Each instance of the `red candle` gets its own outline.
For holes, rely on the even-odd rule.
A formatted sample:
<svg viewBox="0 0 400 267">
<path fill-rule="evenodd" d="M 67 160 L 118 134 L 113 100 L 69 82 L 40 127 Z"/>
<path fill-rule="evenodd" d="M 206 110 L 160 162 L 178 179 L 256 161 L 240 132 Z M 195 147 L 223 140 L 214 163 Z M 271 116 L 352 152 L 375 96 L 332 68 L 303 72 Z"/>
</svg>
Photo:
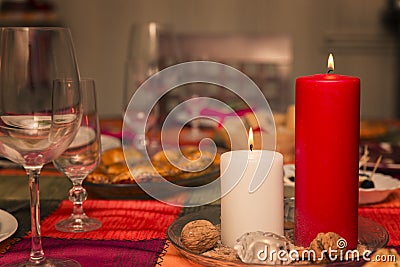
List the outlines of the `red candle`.
<svg viewBox="0 0 400 267">
<path fill-rule="evenodd" d="M 345 238 L 349 249 L 356 248 L 358 239 L 358 170 L 359 148 L 360 106 L 360 80 L 356 77 L 338 75 L 329 73 L 296 78 L 295 140 L 296 149 L 295 168 L 295 241 L 297 245 L 308 247 L 313 239 L 321 232 L 335 232 Z M 333 72 L 333 58 L 329 67 Z"/>
</svg>

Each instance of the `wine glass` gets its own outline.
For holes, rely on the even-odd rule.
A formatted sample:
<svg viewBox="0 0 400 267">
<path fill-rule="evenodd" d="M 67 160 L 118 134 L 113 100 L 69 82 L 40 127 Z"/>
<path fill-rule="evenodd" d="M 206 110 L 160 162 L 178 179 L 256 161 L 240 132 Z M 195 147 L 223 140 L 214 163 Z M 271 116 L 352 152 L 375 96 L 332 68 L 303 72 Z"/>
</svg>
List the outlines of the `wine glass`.
<svg viewBox="0 0 400 267">
<path fill-rule="evenodd" d="M 198 96 L 200 95 L 194 94 L 190 97 L 190 101 L 186 103 L 185 107 L 189 117 L 191 119 L 190 124 L 190 130 L 184 133 L 182 137 L 184 141 L 194 142 L 199 141 L 204 138 L 209 136 L 208 135 L 201 132 L 200 125 L 200 118 L 202 109 L 207 105 L 206 101 L 208 101 L 204 98 Z"/>
<path fill-rule="evenodd" d="M 132 97 L 143 82 L 151 76 L 163 68 L 176 63 L 178 56 L 175 36 L 172 28 L 168 25 L 152 22 L 134 24 L 131 28 L 130 37 L 128 47 L 128 56 L 126 64 L 125 84 L 123 98 L 123 112 L 125 113 L 124 122 L 128 124 L 134 133 L 134 144 L 140 150 L 156 148 L 159 144 L 153 140 L 150 142 L 146 135 L 156 124 L 159 118 L 161 108 L 159 103 L 150 103 L 159 93 L 156 87 L 152 88 L 144 95 L 140 105 L 128 106 Z M 143 111 L 146 110 L 147 106 L 155 104 L 149 115 Z M 145 125 L 144 129 L 137 125 Z"/>
<path fill-rule="evenodd" d="M 101 227 L 102 223 L 97 219 L 88 217 L 83 210 L 83 203 L 88 197 L 87 191 L 82 187 L 82 183 L 89 173 L 93 171 L 99 163 L 101 152 L 101 143 L 99 121 L 97 110 L 96 101 L 95 83 L 93 79 L 82 79 L 80 84 L 82 96 L 82 121 L 74 140 L 68 148 L 57 159 L 53 160 L 53 164 L 59 171 L 63 173 L 69 178 L 73 185 L 72 189 L 69 192 L 69 199 L 73 204 L 73 211 L 69 218 L 64 219 L 55 224 L 55 228 L 60 231 L 65 232 L 83 232 L 95 230 Z M 68 87 L 70 82 L 60 81 L 56 86 L 64 87 Z"/>
<path fill-rule="evenodd" d="M 25 168 L 29 180 L 32 242 L 29 261 L 13 264 L 8 266 L 81 266 L 77 261 L 66 259 L 53 259 L 45 257 L 42 247 L 40 228 L 39 187 L 39 176 L 43 165 L 58 157 L 70 144 L 75 136 L 81 120 L 81 99 L 79 83 L 79 73 L 77 65 L 70 31 L 66 28 L 42 28 L 17 27 L 13 28 L 1 28 L 0 35 L 0 154 Z M 56 79 L 67 79 L 71 81 L 70 86 L 65 88 L 54 87 Z"/>
<path fill-rule="evenodd" d="M 151 148 L 158 145 L 150 141 L 147 134 L 156 124 L 158 120 L 159 114 L 159 107 L 156 103 L 148 115 L 145 111 L 154 99 L 150 95 L 146 94 L 137 105 L 130 105 L 126 108 L 125 112 L 124 121 L 130 128 L 134 134 L 134 144 L 137 149 L 141 151 L 145 151 L 147 149 Z M 140 126 L 144 125 L 144 127 Z"/>
</svg>

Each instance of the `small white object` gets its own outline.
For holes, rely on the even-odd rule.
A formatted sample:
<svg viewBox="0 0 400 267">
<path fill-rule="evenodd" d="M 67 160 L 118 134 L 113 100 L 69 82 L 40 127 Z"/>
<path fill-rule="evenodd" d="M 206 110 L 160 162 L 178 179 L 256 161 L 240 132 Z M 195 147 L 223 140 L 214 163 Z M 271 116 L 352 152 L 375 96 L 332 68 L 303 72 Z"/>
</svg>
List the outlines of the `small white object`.
<svg viewBox="0 0 400 267">
<path fill-rule="evenodd" d="M 121 147 L 121 142 L 118 138 L 106 135 L 101 135 L 101 141 L 102 151 L 105 151 L 114 148 Z"/>
<path fill-rule="evenodd" d="M 285 237 L 268 232 L 255 231 L 257 232 L 252 232 L 243 234 L 237 241 L 234 247 L 236 251 L 242 262 L 246 263 L 275 265 L 276 264 L 286 265 L 291 263 L 291 259 L 289 256 L 289 251 L 294 249 L 294 245 Z"/>
</svg>

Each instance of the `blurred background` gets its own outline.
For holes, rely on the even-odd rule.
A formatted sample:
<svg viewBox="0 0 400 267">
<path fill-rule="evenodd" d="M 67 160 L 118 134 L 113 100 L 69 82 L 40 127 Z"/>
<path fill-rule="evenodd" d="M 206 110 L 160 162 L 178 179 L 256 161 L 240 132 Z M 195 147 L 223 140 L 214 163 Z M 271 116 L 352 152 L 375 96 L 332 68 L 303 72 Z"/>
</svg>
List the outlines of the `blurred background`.
<svg viewBox="0 0 400 267">
<path fill-rule="evenodd" d="M 1 0 L 0 21 L 1 26 L 35 25 L 40 26 L 68 26 L 71 30 L 82 77 L 90 77 L 95 78 L 98 92 L 100 115 L 104 117 L 121 117 L 127 64 L 131 52 L 129 47 L 132 24 L 152 21 L 170 25 L 174 30 L 180 56 L 177 62 L 196 59 L 205 60 L 215 60 L 229 64 L 243 71 L 256 81 L 267 97 L 273 110 L 284 111 L 286 107 L 294 102 L 295 77 L 326 72 L 327 57 L 331 51 L 335 56 L 335 73 L 360 76 L 362 86 L 361 109 L 362 119 L 393 119 L 400 118 L 400 106 L 399 43 L 400 1 L 388 0 L 338 0 L 334 1 L 320 0 L 304 0 L 300 1 L 284 0 L 204 0 L 200 1 L 190 0 L 115 0 L 111 1 L 89 0 L 53 0 L 41 1 Z M 175 62 L 171 61 L 164 62 L 164 67 Z"/>
</svg>

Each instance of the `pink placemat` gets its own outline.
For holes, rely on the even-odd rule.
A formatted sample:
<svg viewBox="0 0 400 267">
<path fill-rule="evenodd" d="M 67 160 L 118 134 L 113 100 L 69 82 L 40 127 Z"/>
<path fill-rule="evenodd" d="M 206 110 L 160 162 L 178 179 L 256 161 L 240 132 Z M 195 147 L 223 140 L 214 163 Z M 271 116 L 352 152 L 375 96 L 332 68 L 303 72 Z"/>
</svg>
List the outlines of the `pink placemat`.
<svg viewBox="0 0 400 267">
<path fill-rule="evenodd" d="M 135 266 L 155 266 L 162 251 L 165 243 L 165 239 L 157 239 L 137 241 L 102 240 L 72 239 L 49 238 L 45 237 L 42 240 L 46 257 L 53 258 L 64 258 L 73 259 L 79 262 L 82 267 L 105 266 L 122 266 L 126 267 Z M 0 265 L 27 260 L 28 259 L 31 243 L 30 238 L 25 238 L 10 249 L 6 254 L 0 255 Z"/>
</svg>

